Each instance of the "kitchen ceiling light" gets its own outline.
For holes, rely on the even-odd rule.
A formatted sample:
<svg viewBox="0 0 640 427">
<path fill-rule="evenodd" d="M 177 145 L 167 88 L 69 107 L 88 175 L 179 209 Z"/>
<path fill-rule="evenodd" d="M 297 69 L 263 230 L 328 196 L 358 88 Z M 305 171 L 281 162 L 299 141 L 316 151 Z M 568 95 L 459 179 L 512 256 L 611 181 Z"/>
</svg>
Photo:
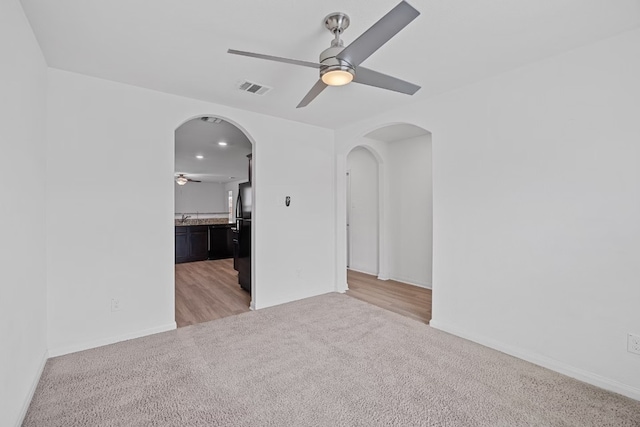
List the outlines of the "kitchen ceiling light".
<svg viewBox="0 0 640 427">
<path fill-rule="evenodd" d="M 204 159 L 204 156 L 202 155 L 196 155 L 196 158 L 199 159 Z"/>
<path fill-rule="evenodd" d="M 218 145 L 223 146 L 227 146 L 227 142 L 220 141 L 222 142 L 218 142 Z"/>
<path fill-rule="evenodd" d="M 185 185 L 188 181 L 188 179 L 182 175 L 177 178 L 176 179 L 176 183 L 179 185 Z"/>
</svg>

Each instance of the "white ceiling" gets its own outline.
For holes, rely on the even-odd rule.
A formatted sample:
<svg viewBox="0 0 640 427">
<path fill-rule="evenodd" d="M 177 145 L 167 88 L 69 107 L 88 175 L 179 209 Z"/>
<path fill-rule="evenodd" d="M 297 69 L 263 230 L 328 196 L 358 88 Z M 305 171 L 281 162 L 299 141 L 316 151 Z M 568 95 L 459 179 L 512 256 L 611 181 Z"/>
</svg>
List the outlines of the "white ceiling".
<svg viewBox="0 0 640 427">
<path fill-rule="evenodd" d="M 363 66 L 419 84 L 423 88 L 412 97 L 358 84 L 328 88 L 306 108 L 296 109 L 298 103 L 318 78 L 317 70 L 227 54 L 226 49 L 231 48 L 317 62 L 319 53 L 330 45 L 331 36 L 321 22 L 329 12 L 342 11 L 350 15 L 351 23 L 343 37 L 347 45 L 397 4 L 399 0 L 326 0 L 322 1 L 152 0 L 21 0 L 49 66 L 166 92 L 209 101 L 335 129 L 349 123 L 403 104 L 407 104 L 636 27 L 640 26 L 640 0 L 409 0 L 423 14 L 364 62 Z M 262 97 L 239 91 L 234 87 L 241 78 L 272 87 L 272 91 Z"/>
<path fill-rule="evenodd" d="M 243 132 L 233 125 L 224 121 L 217 124 L 209 123 L 196 118 L 179 127 L 175 133 L 175 174 L 184 174 L 189 178 L 200 180 L 204 182 L 227 182 L 240 179 L 248 180 L 248 163 L 247 154 L 252 153 L 252 145 Z M 227 142 L 227 146 L 219 146 L 220 141 Z M 195 155 L 202 155 L 204 159 L 197 159 Z"/>
</svg>

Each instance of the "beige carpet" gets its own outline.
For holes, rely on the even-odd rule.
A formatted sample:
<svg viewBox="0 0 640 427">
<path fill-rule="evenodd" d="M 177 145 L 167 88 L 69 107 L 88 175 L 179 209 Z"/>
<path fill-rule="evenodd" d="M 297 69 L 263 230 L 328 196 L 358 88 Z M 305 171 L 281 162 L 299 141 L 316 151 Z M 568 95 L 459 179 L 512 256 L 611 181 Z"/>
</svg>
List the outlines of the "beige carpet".
<svg viewBox="0 0 640 427">
<path fill-rule="evenodd" d="M 23 425 L 29 426 L 407 426 L 640 426 L 640 403 L 577 381 L 434 329 L 417 322 L 341 294 L 331 294 L 240 315 L 49 360 Z"/>
</svg>

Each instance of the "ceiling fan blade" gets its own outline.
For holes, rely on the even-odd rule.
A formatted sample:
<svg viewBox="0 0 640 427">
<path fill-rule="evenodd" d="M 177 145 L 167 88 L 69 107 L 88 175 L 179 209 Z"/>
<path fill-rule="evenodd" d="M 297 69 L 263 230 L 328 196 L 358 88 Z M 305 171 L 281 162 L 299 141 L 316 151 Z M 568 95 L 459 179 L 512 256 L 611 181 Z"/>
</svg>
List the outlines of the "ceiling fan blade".
<svg viewBox="0 0 640 427">
<path fill-rule="evenodd" d="M 238 55 L 250 57 L 284 63 L 303 66 L 318 69 L 321 67 L 321 64 L 305 61 L 285 58 L 268 55 L 236 50 L 232 49 L 228 49 L 227 53 Z"/>
<path fill-rule="evenodd" d="M 188 178 L 187 177 L 187 181 L 190 182 L 198 182 L 198 183 L 202 181 L 198 180 L 196 180 Z"/>
<path fill-rule="evenodd" d="M 412 83 L 363 67 L 357 67 L 355 76 L 353 81 L 362 84 L 381 88 L 385 89 L 410 95 L 412 95 L 418 91 L 421 87 Z"/>
<path fill-rule="evenodd" d="M 311 89 L 305 96 L 297 106 L 296 108 L 301 108 L 306 106 L 322 92 L 327 86 L 320 78 Z"/>
<path fill-rule="evenodd" d="M 395 7 L 338 54 L 336 58 L 343 60 L 354 66 L 358 66 L 361 63 L 393 37 L 417 17 L 421 14 L 404 0 Z"/>
</svg>

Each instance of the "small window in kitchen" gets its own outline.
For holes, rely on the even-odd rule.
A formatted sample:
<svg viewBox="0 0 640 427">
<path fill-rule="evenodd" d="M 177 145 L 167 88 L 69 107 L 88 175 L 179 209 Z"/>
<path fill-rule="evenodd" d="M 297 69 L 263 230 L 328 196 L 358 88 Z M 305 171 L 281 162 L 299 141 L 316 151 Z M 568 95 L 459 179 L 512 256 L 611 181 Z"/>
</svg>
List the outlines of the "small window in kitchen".
<svg viewBox="0 0 640 427">
<path fill-rule="evenodd" d="M 233 192 L 234 191 L 230 190 L 228 192 L 228 206 L 229 222 L 233 222 L 234 221 L 233 214 Z"/>
</svg>

